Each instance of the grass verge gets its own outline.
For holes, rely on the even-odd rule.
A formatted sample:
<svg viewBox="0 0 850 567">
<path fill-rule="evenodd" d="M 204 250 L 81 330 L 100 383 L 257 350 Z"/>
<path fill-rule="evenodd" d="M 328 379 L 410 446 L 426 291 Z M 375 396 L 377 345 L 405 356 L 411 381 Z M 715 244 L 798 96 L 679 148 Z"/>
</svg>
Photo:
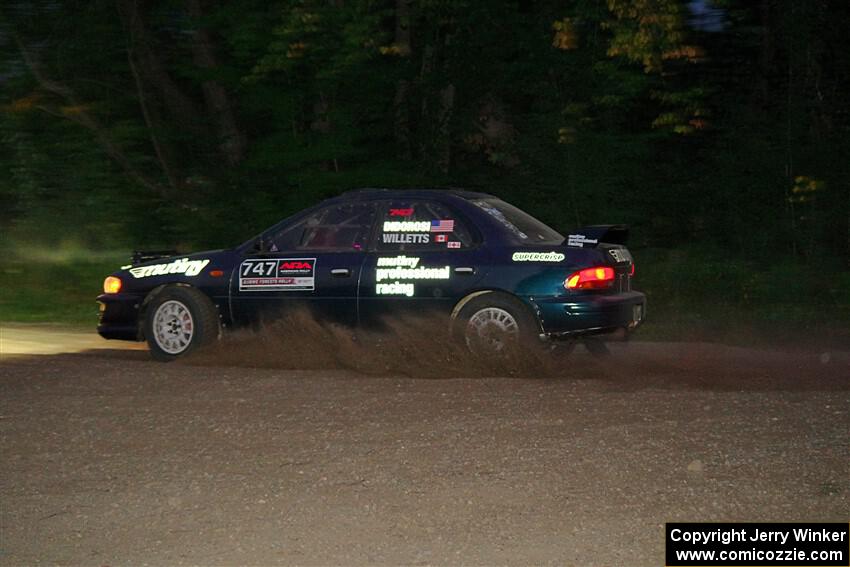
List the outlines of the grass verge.
<svg viewBox="0 0 850 567">
<path fill-rule="evenodd" d="M 95 299 L 101 292 L 104 277 L 126 263 L 129 257 L 129 251 L 90 259 L 83 257 L 72 257 L 64 259 L 7 259 L 0 266 L 0 321 L 15 322 L 45 322 L 94 327 L 97 323 L 98 308 Z"/>
</svg>

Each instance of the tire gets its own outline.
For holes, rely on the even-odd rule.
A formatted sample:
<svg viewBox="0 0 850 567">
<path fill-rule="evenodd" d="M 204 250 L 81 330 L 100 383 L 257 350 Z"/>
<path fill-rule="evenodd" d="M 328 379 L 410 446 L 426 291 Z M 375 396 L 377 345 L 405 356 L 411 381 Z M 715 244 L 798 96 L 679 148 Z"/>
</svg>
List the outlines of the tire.
<svg viewBox="0 0 850 567">
<path fill-rule="evenodd" d="M 527 306 L 518 299 L 503 293 L 493 292 L 476 297 L 468 302 L 459 312 L 453 324 L 453 336 L 464 341 L 465 346 L 474 354 L 482 356 L 497 356 L 506 355 L 514 349 L 532 346 L 540 331 L 536 318 Z"/>
<path fill-rule="evenodd" d="M 217 309 L 210 299 L 196 289 L 185 287 L 167 287 L 154 298 L 147 307 L 144 325 L 144 332 L 152 357 L 157 360 L 166 362 L 175 360 L 203 345 L 208 344 L 217 339 L 220 327 Z"/>
</svg>

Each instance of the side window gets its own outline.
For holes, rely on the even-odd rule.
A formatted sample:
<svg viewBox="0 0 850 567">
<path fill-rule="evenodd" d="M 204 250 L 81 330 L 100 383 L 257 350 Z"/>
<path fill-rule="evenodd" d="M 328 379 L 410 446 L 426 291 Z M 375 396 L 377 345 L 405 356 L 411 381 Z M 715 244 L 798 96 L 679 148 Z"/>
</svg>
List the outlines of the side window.
<svg viewBox="0 0 850 567">
<path fill-rule="evenodd" d="M 467 224 L 450 208 L 444 204 L 432 201 L 393 201 L 384 206 L 379 220 L 377 246 L 378 250 L 408 251 L 415 250 L 451 250 L 468 248 L 475 243 L 473 234 Z"/>
<path fill-rule="evenodd" d="M 341 251 L 364 250 L 367 246 L 374 218 L 374 203 L 346 203 L 328 206 L 310 215 L 293 225 L 287 226 L 275 234 L 269 235 L 270 251 Z"/>
</svg>

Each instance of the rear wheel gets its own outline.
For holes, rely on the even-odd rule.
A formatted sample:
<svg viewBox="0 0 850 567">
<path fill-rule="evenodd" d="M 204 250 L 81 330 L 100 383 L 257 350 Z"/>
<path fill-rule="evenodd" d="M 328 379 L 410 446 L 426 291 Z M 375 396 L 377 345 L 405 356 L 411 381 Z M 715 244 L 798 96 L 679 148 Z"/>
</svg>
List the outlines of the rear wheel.
<svg viewBox="0 0 850 567">
<path fill-rule="evenodd" d="M 454 336 L 462 339 L 469 350 L 476 354 L 485 355 L 504 355 L 516 348 L 532 344 L 534 338 L 539 331 L 535 318 L 528 308 L 519 300 L 501 293 L 487 293 L 471 300 L 460 311 L 454 323 Z"/>
<path fill-rule="evenodd" d="M 215 306 L 210 299 L 195 289 L 180 287 L 169 287 L 156 296 L 147 307 L 145 323 L 145 334 L 152 356 L 159 361 L 171 361 L 190 352 L 199 346 L 210 343 L 217 338 L 219 330 L 218 314 Z"/>
</svg>

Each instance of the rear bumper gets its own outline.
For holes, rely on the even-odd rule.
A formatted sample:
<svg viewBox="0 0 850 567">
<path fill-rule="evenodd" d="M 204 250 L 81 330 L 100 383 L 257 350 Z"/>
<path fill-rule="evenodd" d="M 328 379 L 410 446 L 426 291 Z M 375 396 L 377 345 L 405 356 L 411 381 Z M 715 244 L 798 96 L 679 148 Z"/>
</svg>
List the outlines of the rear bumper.
<svg viewBox="0 0 850 567">
<path fill-rule="evenodd" d="M 646 312 L 646 296 L 639 292 L 634 291 L 609 295 L 589 293 L 580 295 L 545 298 L 535 298 L 532 302 L 537 311 L 544 334 L 554 338 L 585 334 L 597 334 L 613 332 L 619 329 L 633 330 L 643 322 Z"/>
<path fill-rule="evenodd" d="M 137 341 L 144 340 L 139 323 L 139 310 L 144 297 L 135 295 L 134 294 L 103 294 L 97 297 L 100 309 L 100 317 L 97 332 L 106 339 Z"/>
</svg>

